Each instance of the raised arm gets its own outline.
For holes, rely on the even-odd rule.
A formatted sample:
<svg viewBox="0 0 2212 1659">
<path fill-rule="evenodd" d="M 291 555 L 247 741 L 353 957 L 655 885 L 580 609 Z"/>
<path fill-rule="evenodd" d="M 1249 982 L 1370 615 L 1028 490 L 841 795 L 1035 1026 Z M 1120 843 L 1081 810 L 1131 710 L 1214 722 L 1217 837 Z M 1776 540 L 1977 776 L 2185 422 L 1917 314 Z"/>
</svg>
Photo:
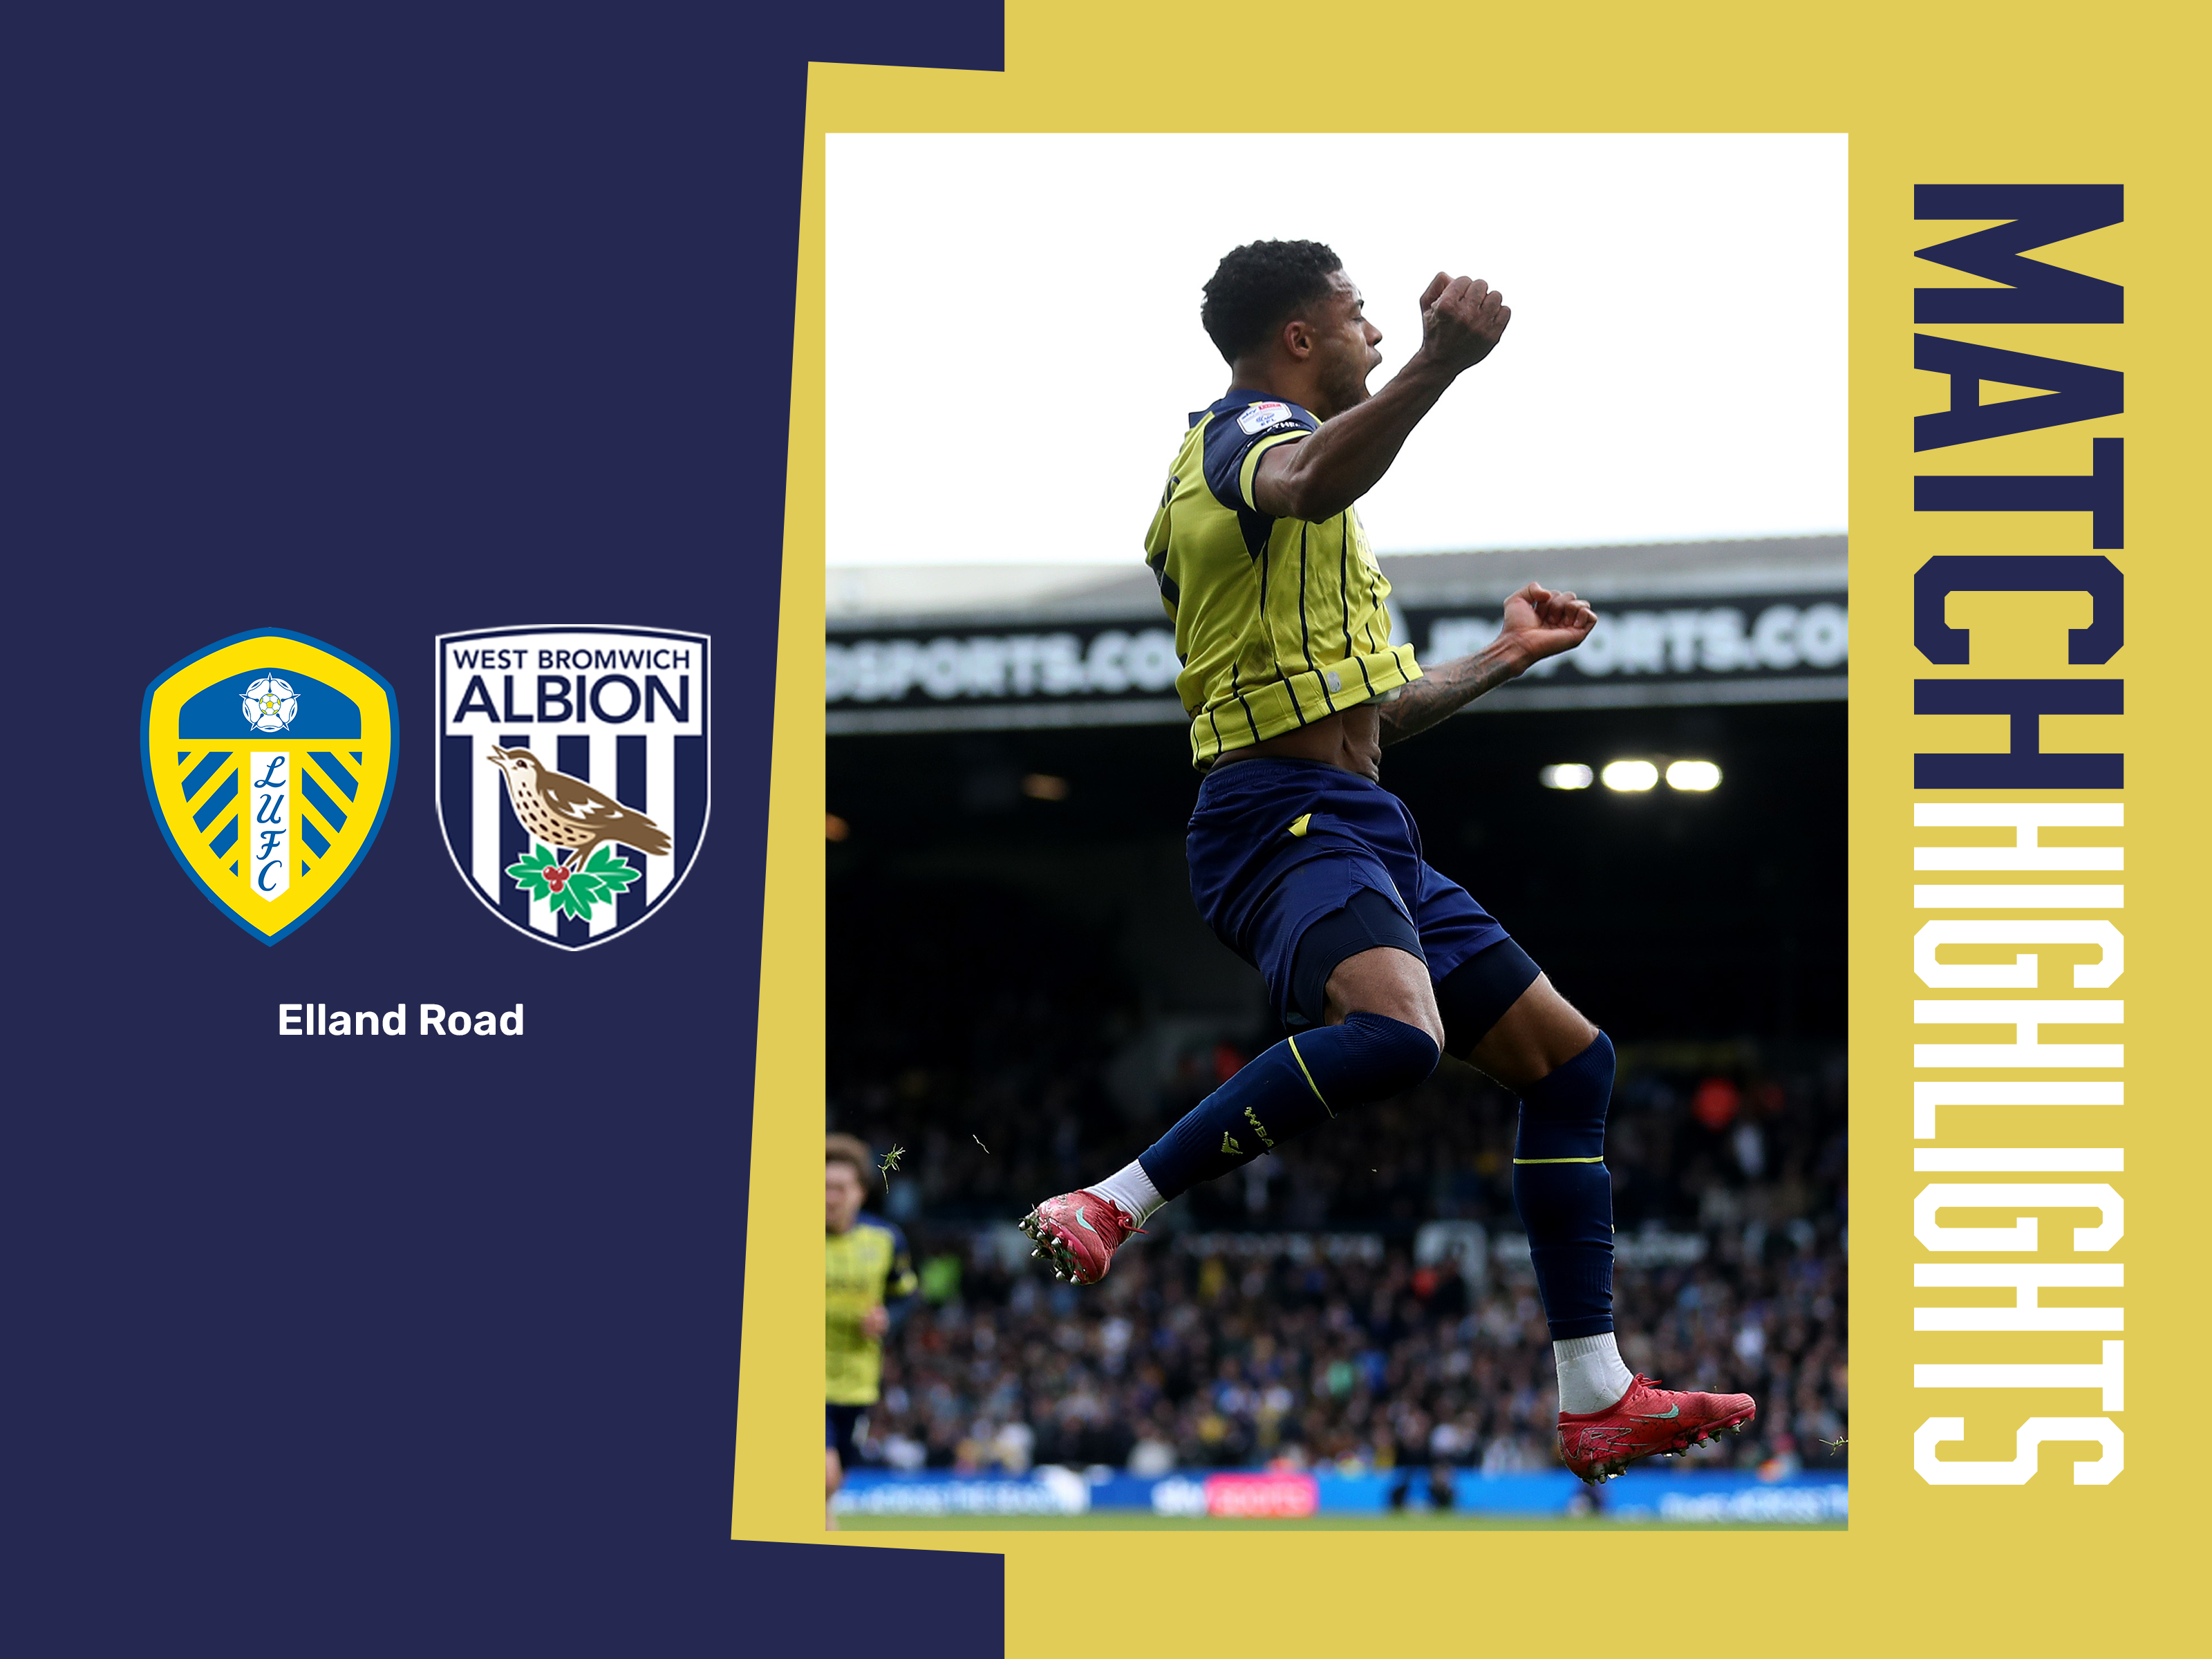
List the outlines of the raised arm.
<svg viewBox="0 0 2212 1659">
<path fill-rule="evenodd" d="M 1586 637 L 1597 619 L 1592 608 L 1571 592 L 1553 592 L 1532 581 L 1507 599 L 1500 633 L 1479 653 L 1424 669 L 1423 677 L 1402 688 L 1394 699 L 1379 706 L 1382 743 L 1386 745 L 1406 738 L 1443 720 L 1486 692 L 1521 674 L 1534 662 L 1575 647 Z"/>
<path fill-rule="evenodd" d="M 1489 356 L 1510 321 L 1510 312 L 1486 283 L 1437 273 L 1422 296 L 1423 340 L 1398 374 L 1376 394 L 1328 420 L 1308 439 L 1277 445 L 1261 455 L 1253 477 L 1252 499 L 1258 510 L 1271 516 L 1319 522 L 1334 517 L 1352 505 L 1381 479 L 1412 430 L 1459 374 Z"/>
</svg>

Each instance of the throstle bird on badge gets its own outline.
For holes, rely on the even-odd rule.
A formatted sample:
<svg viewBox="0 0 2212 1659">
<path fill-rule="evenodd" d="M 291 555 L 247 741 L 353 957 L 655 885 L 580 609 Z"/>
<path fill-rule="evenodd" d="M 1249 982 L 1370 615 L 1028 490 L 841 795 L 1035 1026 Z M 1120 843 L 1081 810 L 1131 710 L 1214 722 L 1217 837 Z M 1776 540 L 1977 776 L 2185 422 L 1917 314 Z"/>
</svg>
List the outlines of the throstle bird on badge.
<svg viewBox="0 0 2212 1659">
<path fill-rule="evenodd" d="M 495 745 L 487 759 L 503 772 L 513 811 L 526 831 L 551 846 L 563 848 L 562 865 L 580 865 L 605 842 L 620 842 L 649 856 L 665 856 L 672 850 L 672 839 L 651 817 L 634 811 L 584 781 L 545 767 L 526 748 L 504 749 Z"/>
</svg>

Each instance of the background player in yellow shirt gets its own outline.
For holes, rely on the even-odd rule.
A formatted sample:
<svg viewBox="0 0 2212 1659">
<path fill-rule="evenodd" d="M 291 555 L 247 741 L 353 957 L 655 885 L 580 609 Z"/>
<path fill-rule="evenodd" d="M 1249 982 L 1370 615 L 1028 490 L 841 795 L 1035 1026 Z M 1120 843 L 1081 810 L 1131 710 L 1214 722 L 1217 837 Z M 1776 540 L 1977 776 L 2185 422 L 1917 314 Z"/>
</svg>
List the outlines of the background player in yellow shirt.
<svg viewBox="0 0 2212 1659">
<path fill-rule="evenodd" d="M 1623 1364 L 1613 1331 L 1612 1188 L 1602 1156 L 1615 1059 L 1610 1040 L 1559 994 L 1530 957 L 1469 894 L 1425 862 L 1412 814 L 1379 783 L 1382 751 L 1586 637 L 1596 619 L 1589 605 L 1530 582 L 1506 602 L 1500 634 L 1480 653 L 1425 672 L 1409 646 L 1391 643 L 1388 593 L 1353 506 L 1383 475 L 1426 411 L 1498 344 L 1512 314 L 1485 282 L 1438 272 L 1419 300 L 1423 337 L 1396 377 L 1371 395 L 1365 382 L 1382 357 L 1359 291 L 1324 244 L 1269 240 L 1232 250 L 1206 285 L 1200 320 L 1231 368 L 1230 392 L 1192 416 L 1146 540 L 1146 556 L 1175 627 L 1194 762 L 1205 774 L 1187 840 L 1193 898 L 1218 937 L 1261 971 L 1286 1037 L 1243 1068 L 1121 1170 L 1092 1187 L 1043 1201 L 1022 1223 L 1063 1278 L 1095 1283 L 1121 1243 L 1162 1204 L 1346 1110 L 1398 1094 L 1426 1079 L 1446 1051 L 1470 1062 L 1522 1097 L 1513 1188 L 1554 1344 L 1563 1461 L 1586 1480 L 1607 1480 L 1638 1457 L 1681 1450 L 1753 1417 L 1748 1395 L 1665 1391 Z"/>
<path fill-rule="evenodd" d="M 883 1339 L 911 1304 L 917 1284 L 907 1242 L 896 1224 L 861 1210 L 875 1173 L 866 1149 L 854 1136 L 832 1133 L 826 1140 L 826 1524 L 835 1529 L 836 1518 L 827 1505 L 842 1483 L 844 1469 L 855 1455 L 855 1435 L 866 1409 L 879 1398 Z"/>
</svg>

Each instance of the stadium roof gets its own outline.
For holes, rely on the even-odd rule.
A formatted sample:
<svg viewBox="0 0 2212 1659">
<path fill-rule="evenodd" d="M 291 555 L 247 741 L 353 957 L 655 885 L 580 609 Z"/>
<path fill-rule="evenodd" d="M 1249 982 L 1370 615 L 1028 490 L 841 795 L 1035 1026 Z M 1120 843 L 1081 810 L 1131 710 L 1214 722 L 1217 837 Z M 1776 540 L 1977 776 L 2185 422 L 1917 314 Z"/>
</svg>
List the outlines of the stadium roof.
<svg viewBox="0 0 2212 1659">
<path fill-rule="evenodd" d="M 1833 536 L 1386 556 L 1394 640 L 1412 643 L 1430 664 L 1476 651 L 1497 632 L 1502 599 L 1531 579 L 1578 592 L 1598 606 L 1599 625 L 1576 651 L 1545 661 L 1481 702 L 1484 711 L 1834 700 L 1847 695 L 1846 541 Z M 975 565 L 832 568 L 828 573 L 825 726 L 830 735 L 1183 721 L 1188 718 L 1175 690 L 1179 658 L 1151 572 L 1133 558 L 1127 565 Z"/>
<path fill-rule="evenodd" d="M 1401 606 L 1415 609 L 1495 605 L 1530 579 L 1572 590 L 1595 602 L 1624 599 L 1685 602 L 1759 593 L 1843 592 L 1846 584 L 1846 538 L 1827 536 L 1392 555 L 1379 559 Z M 919 627 L 1020 625 L 1157 621 L 1163 613 L 1152 574 L 1134 556 L 1125 564 L 1038 564 L 838 566 L 827 572 L 827 623 L 832 632 Z"/>
</svg>

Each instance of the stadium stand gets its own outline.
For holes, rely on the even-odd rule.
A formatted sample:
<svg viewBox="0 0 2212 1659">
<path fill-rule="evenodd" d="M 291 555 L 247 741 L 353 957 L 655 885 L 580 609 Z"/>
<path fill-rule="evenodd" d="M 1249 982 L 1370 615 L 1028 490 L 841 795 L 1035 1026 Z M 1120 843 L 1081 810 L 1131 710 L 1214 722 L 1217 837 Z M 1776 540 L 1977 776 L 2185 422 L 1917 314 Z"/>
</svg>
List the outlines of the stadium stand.
<svg viewBox="0 0 2212 1659">
<path fill-rule="evenodd" d="M 1168 1206 L 1096 1288 L 1057 1285 L 1012 1224 L 1032 1202 L 1125 1160 L 1272 1038 L 1254 976 L 1194 921 L 1183 887 L 1180 830 L 1196 784 L 1178 734 L 1132 697 L 1091 719 L 1025 703 L 940 708 L 916 690 L 853 707 L 830 741 L 829 1126 L 905 1152 L 880 1206 L 908 1233 L 923 1299 L 885 1349 L 884 1394 L 862 1449 L 873 1468 L 1017 1473 L 1046 1464 L 1133 1474 L 1273 1468 L 1389 1474 L 1393 1499 L 1436 1506 L 1473 1472 L 1557 1471 L 1551 1355 L 1510 1192 L 1512 1098 L 1455 1062 L 1407 1096 L 1362 1110 Z M 1617 1304 L 1626 1358 L 1674 1387 L 1745 1389 L 1762 1403 L 1753 1431 L 1692 1453 L 1691 1463 L 1779 1474 L 1842 1470 L 1848 1456 L 1842 684 L 1780 670 L 1753 695 L 1741 671 L 1531 688 L 1522 705 L 1464 716 L 1389 755 L 1389 783 L 1420 815 L 1434 861 L 1497 908 L 1567 994 L 1613 1034 L 1622 1061 L 1607 1139 L 1618 1227 Z M 1840 538 L 1577 554 L 1599 587 L 1631 568 L 1662 628 L 1734 605 L 1749 618 L 1841 592 Z M 1073 628 L 1093 661 L 1121 662 L 1094 630 L 1137 627 L 1142 594 L 1037 595 L 1012 620 L 962 597 L 957 620 L 919 616 L 927 585 L 904 580 L 833 617 L 833 641 L 909 631 L 919 675 L 940 626 L 988 639 L 990 628 Z M 1725 781 L 1708 796 L 1569 794 L 1539 787 L 1542 765 L 1623 754 L 1712 757 Z M 1424 641 L 1521 555 L 1403 561 Z"/>
<path fill-rule="evenodd" d="M 996 1158 L 917 1158 L 915 1237 L 926 1301 L 887 1355 L 885 1401 L 872 1425 L 867 1455 L 894 1467 L 1028 1468 L 1033 1462 L 1130 1465 L 1141 1473 L 1286 1461 L 1386 1468 L 1436 1462 L 1496 1470 L 1553 1463 L 1549 1341 L 1528 1280 L 1506 1185 L 1510 1101 L 1462 1073 L 1291 1148 L 1188 1206 L 1195 1214 L 1133 1246 L 1096 1292 L 1055 1284 L 1026 1260 L 1027 1241 L 1004 1225 L 927 1219 L 935 1197 L 957 1213 L 981 1194 L 1033 1187 L 983 1172 Z M 1817 1069 L 1710 1069 L 1650 1063 L 1631 1053 L 1616 1112 L 1620 1309 L 1630 1363 L 1683 1387 L 1747 1387 L 1768 1405 L 1754 1436 L 1700 1449 L 1699 1462 L 1842 1467 L 1845 1431 L 1843 1081 L 1838 1057 Z M 1068 1111 L 1032 1147 L 1009 1116 L 976 1115 L 971 1136 L 1008 1152 L 1008 1171 L 1100 1159 Z M 865 1108 L 839 1121 L 866 1127 Z"/>
</svg>

